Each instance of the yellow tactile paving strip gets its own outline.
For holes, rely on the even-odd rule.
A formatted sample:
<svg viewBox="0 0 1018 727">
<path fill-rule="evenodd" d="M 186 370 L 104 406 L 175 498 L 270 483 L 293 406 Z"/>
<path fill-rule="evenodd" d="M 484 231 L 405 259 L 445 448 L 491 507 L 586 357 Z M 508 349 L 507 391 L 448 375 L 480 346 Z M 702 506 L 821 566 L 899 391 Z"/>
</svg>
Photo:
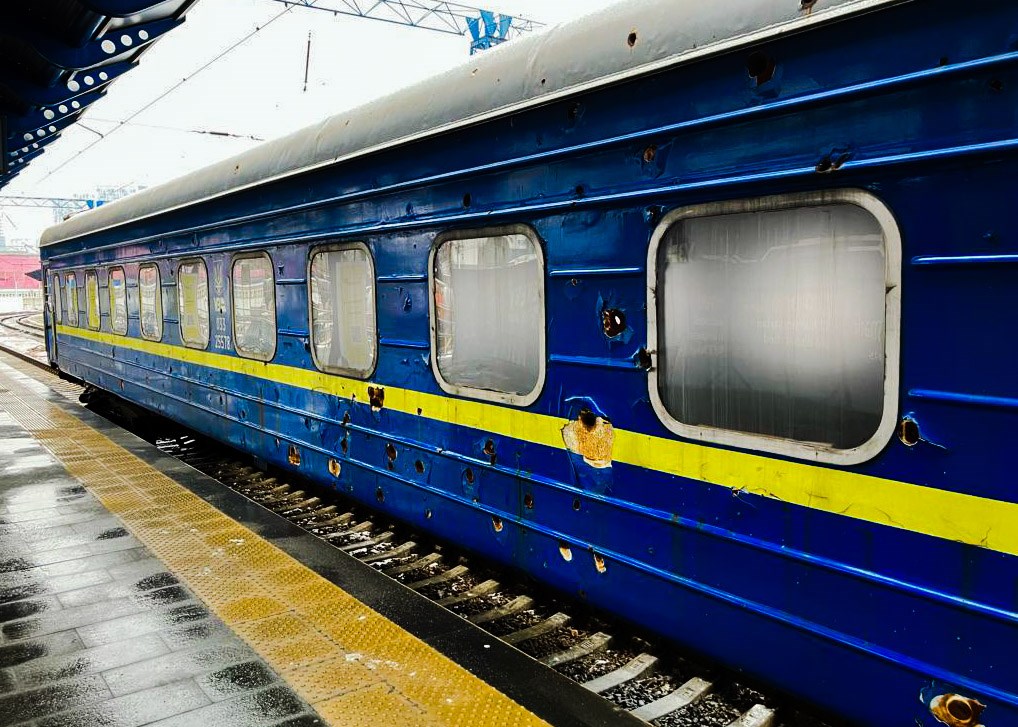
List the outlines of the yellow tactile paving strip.
<svg viewBox="0 0 1018 727">
<path fill-rule="evenodd" d="M 384 726 L 425 725 L 544 725 L 543 721 L 458 665 L 181 486 L 9 375 L 10 369 L 0 363 L 0 405 L 48 449 L 140 540 L 331 724 Z M 38 380 L 54 378 L 44 372 L 31 373 Z"/>
</svg>

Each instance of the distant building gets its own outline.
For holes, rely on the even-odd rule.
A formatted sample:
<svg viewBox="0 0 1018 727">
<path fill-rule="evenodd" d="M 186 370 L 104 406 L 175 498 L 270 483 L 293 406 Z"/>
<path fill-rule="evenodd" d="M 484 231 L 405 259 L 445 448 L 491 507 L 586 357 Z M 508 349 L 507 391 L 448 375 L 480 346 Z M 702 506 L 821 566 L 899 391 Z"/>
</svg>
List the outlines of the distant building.
<svg viewBox="0 0 1018 727">
<path fill-rule="evenodd" d="M 0 312 L 7 312 L 23 310 L 39 310 L 42 306 L 42 286 L 40 281 L 29 275 L 40 270 L 40 261 L 37 254 L 0 253 Z"/>
</svg>

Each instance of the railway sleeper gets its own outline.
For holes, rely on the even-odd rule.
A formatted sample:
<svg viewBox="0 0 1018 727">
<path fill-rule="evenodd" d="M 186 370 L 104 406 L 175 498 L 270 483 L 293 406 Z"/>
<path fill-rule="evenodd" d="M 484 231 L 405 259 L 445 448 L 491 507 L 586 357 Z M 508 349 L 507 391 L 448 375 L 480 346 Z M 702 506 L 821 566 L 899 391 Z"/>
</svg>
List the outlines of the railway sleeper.
<svg viewBox="0 0 1018 727">
<path fill-rule="evenodd" d="M 499 582 L 489 579 L 477 585 L 462 593 L 437 600 L 436 603 L 442 606 L 449 607 L 491 594 L 500 588 Z"/>
<path fill-rule="evenodd" d="M 663 697 L 631 711 L 634 716 L 649 722 L 686 707 L 709 693 L 713 687 L 712 683 L 698 677 L 693 677 L 677 689 Z"/>
<path fill-rule="evenodd" d="M 560 612 L 554 614 L 532 626 L 513 632 L 501 637 L 503 641 L 513 645 L 527 641 L 544 635 L 567 625 L 571 620 L 570 616 Z"/>
<path fill-rule="evenodd" d="M 756 704 L 734 721 L 727 727 L 773 727 L 776 719 L 776 711 L 761 704 Z"/>
<path fill-rule="evenodd" d="M 602 676 L 581 684 L 588 690 L 600 694 L 634 679 L 646 677 L 654 673 L 658 666 L 658 658 L 650 654 L 642 653 L 623 666 Z"/>
<path fill-rule="evenodd" d="M 390 558 L 396 558 L 410 553 L 418 545 L 412 541 L 408 541 L 400 545 L 384 551 L 358 558 L 364 563 L 373 563 Z"/>
<path fill-rule="evenodd" d="M 578 643 L 565 650 L 551 654 L 538 660 L 547 666 L 553 667 L 573 661 L 593 653 L 608 646 L 612 639 L 610 635 L 602 632 L 598 632 L 585 638 Z"/>
<path fill-rule="evenodd" d="M 345 528 L 320 536 L 327 540 L 333 540 L 349 536 L 356 533 L 360 533 L 370 531 L 373 526 L 373 522 L 369 520 L 365 520 L 346 528 Z"/>
<path fill-rule="evenodd" d="M 446 571 L 424 579 L 407 584 L 407 587 L 413 590 L 419 590 L 423 588 L 448 582 L 465 575 L 469 572 L 469 568 L 464 565 L 457 565 Z"/>
<path fill-rule="evenodd" d="M 522 611 L 530 607 L 533 603 L 533 598 L 525 595 L 520 595 L 503 605 L 468 617 L 467 620 L 478 625 L 494 621 Z"/>
<path fill-rule="evenodd" d="M 358 551 L 367 549 L 372 547 L 390 541 L 394 536 L 393 531 L 386 531 L 372 538 L 356 541 L 338 546 L 339 550 L 351 554 Z"/>
<path fill-rule="evenodd" d="M 442 557 L 438 552 L 433 552 L 429 554 L 415 559 L 409 562 L 382 569 L 382 573 L 391 577 L 420 570 L 440 561 Z"/>
</svg>

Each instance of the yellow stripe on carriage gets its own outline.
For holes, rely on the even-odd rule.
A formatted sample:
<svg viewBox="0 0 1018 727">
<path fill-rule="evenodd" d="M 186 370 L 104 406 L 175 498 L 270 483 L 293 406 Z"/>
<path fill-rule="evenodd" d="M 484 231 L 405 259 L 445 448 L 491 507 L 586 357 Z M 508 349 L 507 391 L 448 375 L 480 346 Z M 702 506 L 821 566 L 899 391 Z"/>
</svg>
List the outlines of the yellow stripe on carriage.
<svg viewBox="0 0 1018 727">
<path fill-rule="evenodd" d="M 616 429 L 612 460 L 831 513 L 981 547 L 1018 556 L 1018 504 L 949 491 L 837 469 L 713 447 Z M 385 408 L 564 450 L 561 429 L 569 422 L 565 419 L 478 401 L 454 398 L 385 385 Z M 57 325 L 58 333 L 220 370 L 231 371 L 337 397 L 367 402 L 369 382 L 288 366 L 257 361 L 100 332 Z"/>
</svg>

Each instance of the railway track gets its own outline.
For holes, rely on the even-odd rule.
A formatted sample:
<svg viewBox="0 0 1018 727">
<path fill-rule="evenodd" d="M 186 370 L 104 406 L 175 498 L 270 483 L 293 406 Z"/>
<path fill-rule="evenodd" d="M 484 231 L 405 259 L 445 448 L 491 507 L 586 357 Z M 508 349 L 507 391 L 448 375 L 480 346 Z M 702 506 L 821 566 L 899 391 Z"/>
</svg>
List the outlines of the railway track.
<svg viewBox="0 0 1018 727">
<path fill-rule="evenodd" d="M 88 397 L 93 390 L 61 380 L 52 387 L 67 398 L 78 398 L 161 449 L 363 562 L 470 621 L 648 723 L 661 727 L 826 727 L 824 723 L 782 695 L 767 694 L 745 684 L 731 671 L 676 652 L 674 646 L 632 631 L 623 624 L 526 581 L 508 570 L 485 563 L 447 543 L 440 543 L 334 491 L 284 473 L 262 470 L 247 456 L 188 430 L 169 420 L 147 415 L 146 425 L 106 397 Z"/>
<path fill-rule="evenodd" d="M 25 311 L 14 314 L 6 314 L 0 315 L 0 326 L 9 330 L 24 334 L 40 340 L 44 340 L 44 329 L 42 319 L 42 313 L 38 311 L 23 312 Z"/>
</svg>

